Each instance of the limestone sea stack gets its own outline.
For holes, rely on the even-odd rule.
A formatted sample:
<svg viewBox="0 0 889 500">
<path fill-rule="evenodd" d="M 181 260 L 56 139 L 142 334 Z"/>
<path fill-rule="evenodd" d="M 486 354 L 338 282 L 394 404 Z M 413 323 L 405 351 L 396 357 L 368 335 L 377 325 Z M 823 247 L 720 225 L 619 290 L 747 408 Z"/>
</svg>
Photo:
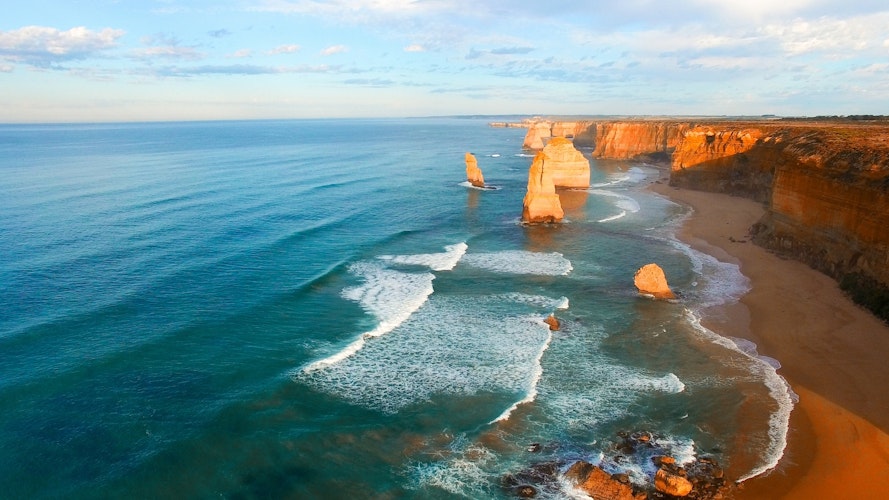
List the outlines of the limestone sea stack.
<svg viewBox="0 0 889 500">
<path fill-rule="evenodd" d="M 523 205 L 523 223 L 545 223 L 560 222 L 565 216 L 558 196 L 555 191 L 551 173 L 546 166 L 550 159 L 542 151 L 537 153 L 529 170 L 528 186 Z"/>
<path fill-rule="evenodd" d="M 590 181 L 590 163 L 581 152 L 576 149 L 572 141 L 562 137 L 553 137 L 543 149 L 549 160 L 546 168 L 551 171 L 553 182 L 556 187 L 573 188 L 588 188 Z"/>
<path fill-rule="evenodd" d="M 652 263 L 644 266 L 637 271 L 634 277 L 634 283 L 640 293 L 653 295 L 655 298 L 664 299 L 673 299 L 675 296 L 669 287 L 663 270 L 656 264 Z"/>
<path fill-rule="evenodd" d="M 485 187 L 485 182 L 482 172 L 478 166 L 476 157 L 471 153 L 467 152 L 465 155 L 466 173 L 468 182 L 476 187 Z"/>
</svg>

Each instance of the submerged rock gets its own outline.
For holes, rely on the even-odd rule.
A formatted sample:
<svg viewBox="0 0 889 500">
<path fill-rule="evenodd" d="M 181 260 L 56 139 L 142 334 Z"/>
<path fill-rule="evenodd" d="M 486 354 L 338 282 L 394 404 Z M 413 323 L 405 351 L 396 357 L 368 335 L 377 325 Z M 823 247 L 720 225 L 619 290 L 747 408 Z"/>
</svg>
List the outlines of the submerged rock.
<svg viewBox="0 0 889 500">
<path fill-rule="evenodd" d="M 485 182 L 482 172 L 478 166 L 476 157 L 471 153 L 467 152 L 465 155 L 465 159 L 467 180 L 475 187 L 485 187 Z"/>
<path fill-rule="evenodd" d="M 635 285 L 640 293 L 653 295 L 655 298 L 664 299 L 673 299 L 675 296 L 669 287 L 663 270 L 656 264 L 652 263 L 644 266 L 635 273 L 634 280 Z"/>
<path fill-rule="evenodd" d="M 565 216 L 558 196 L 555 191 L 551 173 L 547 168 L 548 158 L 543 152 L 538 152 L 529 170 L 528 186 L 523 205 L 523 212 L 522 221 L 528 223 L 545 223 L 560 222 Z"/>
</svg>

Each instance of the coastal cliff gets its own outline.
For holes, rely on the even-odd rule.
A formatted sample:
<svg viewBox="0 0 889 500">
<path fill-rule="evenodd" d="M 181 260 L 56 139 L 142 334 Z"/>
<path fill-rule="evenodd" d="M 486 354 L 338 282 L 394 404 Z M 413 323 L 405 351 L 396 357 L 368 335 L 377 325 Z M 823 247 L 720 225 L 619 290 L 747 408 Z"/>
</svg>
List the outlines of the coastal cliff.
<svg viewBox="0 0 889 500">
<path fill-rule="evenodd" d="M 576 147 L 594 148 L 593 156 L 597 158 L 610 159 L 629 159 L 642 156 L 651 156 L 667 158 L 680 141 L 684 132 L 690 125 L 686 123 L 666 120 L 656 121 L 647 120 L 623 121 L 606 120 L 596 121 L 586 120 L 562 121 L 539 120 L 523 123 L 528 129 L 523 144 L 524 149 L 541 150 L 555 137 L 564 137 L 571 140 Z"/>
<path fill-rule="evenodd" d="M 766 215 L 753 228 L 754 241 L 764 247 L 799 260 L 835 278 L 851 296 L 883 318 L 889 320 L 889 127 L 874 125 L 834 124 L 741 124 L 727 123 L 701 126 L 688 130 L 672 155 L 670 184 L 674 186 L 743 196 L 763 202 L 767 208 Z"/>
<path fill-rule="evenodd" d="M 641 156 L 651 155 L 667 157 L 678 144 L 689 125 L 681 122 L 661 121 L 624 121 L 622 122 L 606 122 L 597 124 L 594 157 L 606 159 L 629 159 Z"/>
</svg>

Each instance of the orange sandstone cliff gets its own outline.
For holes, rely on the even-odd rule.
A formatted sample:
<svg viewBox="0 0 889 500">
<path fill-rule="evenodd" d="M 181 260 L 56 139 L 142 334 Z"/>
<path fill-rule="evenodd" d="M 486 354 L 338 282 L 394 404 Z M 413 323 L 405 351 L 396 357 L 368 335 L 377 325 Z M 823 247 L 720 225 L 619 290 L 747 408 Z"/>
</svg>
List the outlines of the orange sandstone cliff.
<svg viewBox="0 0 889 500">
<path fill-rule="evenodd" d="M 555 191 L 551 172 L 547 166 L 549 159 L 543 152 L 538 152 L 529 170 L 528 187 L 524 199 L 522 221 L 528 223 L 548 223 L 561 221 L 564 215 L 559 198 Z"/>
<path fill-rule="evenodd" d="M 482 172 L 477 164 L 477 160 L 473 154 L 467 152 L 465 155 L 466 173 L 468 182 L 477 187 L 485 187 L 485 182 Z"/>
<path fill-rule="evenodd" d="M 576 147 L 586 147 L 595 148 L 593 156 L 597 158 L 614 159 L 627 159 L 643 156 L 668 156 L 679 142 L 688 124 L 675 121 L 663 120 L 659 121 L 645 120 L 622 121 L 606 120 L 594 121 L 590 120 L 562 121 L 539 120 L 527 123 L 528 131 L 522 144 L 525 149 L 539 150 L 544 148 L 549 141 L 556 137 L 570 138 Z"/>
<path fill-rule="evenodd" d="M 689 129 L 673 154 L 670 183 L 675 186 L 744 196 L 764 202 L 768 212 L 753 229 L 755 242 L 779 253 L 793 257 L 837 279 L 852 297 L 889 321 L 889 126 L 868 124 L 771 122 L 767 123 L 718 123 Z"/>
<path fill-rule="evenodd" d="M 553 137 L 541 151 L 547 156 L 547 168 L 551 173 L 553 182 L 556 187 L 573 188 L 588 188 L 590 181 L 590 162 L 576 149 L 571 141 L 563 137 Z"/>
<path fill-rule="evenodd" d="M 621 159 L 629 159 L 646 155 L 667 155 L 676 147 L 688 125 L 684 123 L 668 121 L 624 121 L 622 122 L 606 122 L 597 124 L 594 157 L 598 158 Z"/>
</svg>

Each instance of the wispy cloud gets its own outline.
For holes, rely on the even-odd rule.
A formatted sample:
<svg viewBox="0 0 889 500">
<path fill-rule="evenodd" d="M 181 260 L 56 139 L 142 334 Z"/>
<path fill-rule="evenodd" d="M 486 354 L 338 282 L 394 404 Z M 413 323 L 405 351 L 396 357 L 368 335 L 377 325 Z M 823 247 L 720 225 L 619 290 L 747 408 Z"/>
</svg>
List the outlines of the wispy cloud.
<svg viewBox="0 0 889 500">
<path fill-rule="evenodd" d="M 419 44 L 412 44 L 405 47 L 404 46 L 404 51 L 407 52 L 424 52 L 427 50 L 426 49 L 423 45 Z"/>
<path fill-rule="evenodd" d="M 158 59 L 169 59 L 188 60 L 195 61 L 203 59 L 204 55 L 192 47 L 186 47 L 171 45 L 157 46 L 135 49 L 129 54 L 134 58 L 148 61 Z"/>
<path fill-rule="evenodd" d="M 247 58 L 253 56 L 253 49 L 239 49 L 225 57 L 232 58 Z"/>
<path fill-rule="evenodd" d="M 119 29 L 105 28 L 96 32 L 82 26 L 63 31 L 56 28 L 41 26 L 27 26 L 15 30 L 7 31 L 0 31 L 0 60 L 16 63 L 23 63 L 39 67 L 48 67 L 61 62 L 86 59 L 97 56 L 116 47 L 119 39 L 126 33 Z"/>
<path fill-rule="evenodd" d="M 336 54 L 343 53 L 348 51 L 348 47 L 344 45 L 335 45 L 325 48 L 319 53 L 324 56 L 328 56 Z"/>
<path fill-rule="evenodd" d="M 188 77 L 208 75 L 257 75 L 280 74 L 311 74 L 338 73 L 342 72 L 342 66 L 318 65 L 280 66 L 271 66 L 244 64 L 232 64 L 230 65 L 208 65 L 186 66 L 168 66 L 143 70 L 143 74 L 160 77 Z"/>
<path fill-rule="evenodd" d="M 302 48 L 298 45 L 294 44 L 287 44 L 278 46 L 268 51 L 267 54 L 271 55 L 284 54 L 290 54 L 298 52 Z"/>
</svg>

